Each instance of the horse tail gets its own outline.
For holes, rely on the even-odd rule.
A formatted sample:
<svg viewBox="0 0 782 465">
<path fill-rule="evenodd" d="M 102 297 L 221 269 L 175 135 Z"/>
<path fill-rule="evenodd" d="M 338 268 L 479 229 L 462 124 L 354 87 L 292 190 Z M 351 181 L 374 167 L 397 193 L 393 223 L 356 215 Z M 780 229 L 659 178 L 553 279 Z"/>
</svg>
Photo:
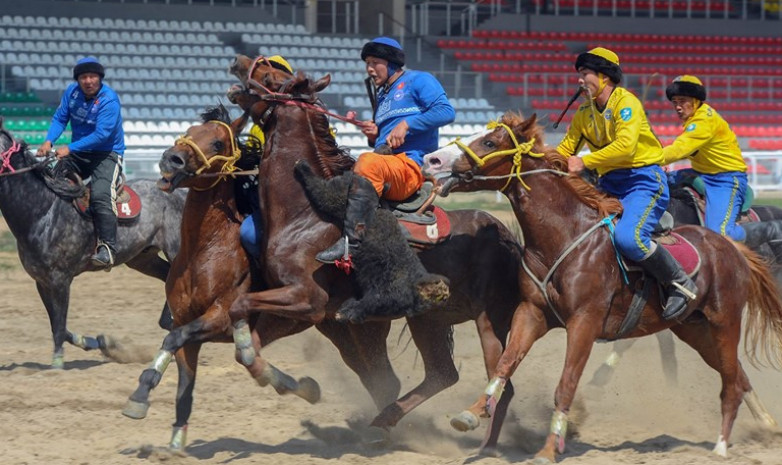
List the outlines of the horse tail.
<svg viewBox="0 0 782 465">
<path fill-rule="evenodd" d="M 744 332 L 744 349 L 751 363 L 756 366 L 767 364 L 778 369 L 782 368 L 782 297 L 765 259 L 741 244 L 736 244 L 748 263 L 750 270 L 750 286 L 748 300 L 748 308 Z"/>
</svg>

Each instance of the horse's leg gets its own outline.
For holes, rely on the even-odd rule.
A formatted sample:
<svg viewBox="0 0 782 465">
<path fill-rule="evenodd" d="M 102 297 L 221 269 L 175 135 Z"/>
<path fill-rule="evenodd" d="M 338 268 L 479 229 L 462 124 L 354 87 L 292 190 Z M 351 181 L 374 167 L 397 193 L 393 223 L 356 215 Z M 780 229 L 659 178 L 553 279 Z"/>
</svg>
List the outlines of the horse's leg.
<svg viewBox="0 0 782 465">
<path fill-rule="evenodd" d="M 564 452 L 567 427 L 567 415 L 574 398 L 577 386 L 592 349 L 594 342 L 598 335 L 599 325 L 595 325 L 591 317 L 588 313 L 581 318 L 575 317 L 568 322 L 567 331 L 567 341 L 565 362 L 562 374 L 555 392 L 555 408 L 551 422 L 550 430 L 543 448 L 535 454 L 535 463 L 552 463 L 556 461 L 556 453 Z"/>
<path fill-rule="evenodd" d="M 260 313 L 270 313 L 287 318 L 292 318 L 317 324 L 325 318 L 325 304 L 328 299 L 328 295 L 314 283 L 308 282 L 255 292 L 244 293 L 235 299 L 229 311 L 230 318 L 235 327 L 240 320 L 247 320 L 251 314 Z"/>
<path fill-rule="evenodd" d="M 658 331 L 656 335 L 660 350 L 661 361 L 663 370 L 667 384 L 671 387 L 676 387 L 678 384 L 678 368 L 675 350 L 673 335 L 670 331 Z"/>
<path fill-rule="evenodd" d="M 178 380 L 175 411 L 176 411 L 176 418 L 168 448 L 173 451 L 183 453 L 186 445 L 186 437 L 189 417 L 192 411 L 193 397 L 193 391 L 195 386 L 198 357 L 202 343 L 187 343 L 176 352 L 176 361 L 178 369 Z"/>
<path fill-rule="evenodd" d="M 722 381 L 722 389 L 720 394 L 721 402 L 722 422 L 719 436 L 713 452 L 723 457 L 727 457 L 727 448 L 733 424 L 737 415 L 738 409 L 744 396 L 752 391 L 749 381 L 742 369 L 738 357 L 738 345 L 740 337 L 740 312 L 736 312 L 738 316 L 731 321 L 720 321 L 718 325 L 712 324 L 708 326 L 700 325 L 680 325 L 672 328 L 675 334 L 698 352 L 706 363 L 720 374 Z"/>
<path fill-rule="evenodd" d="M 328 338 L 336 347 L 346 365 L 357 374 L 362 384 L 371 396 L 374 403 L 379 410 L 395 401 L 398 397 L 401 389 L 401 384 L 392 367 L 388 356 L 386 340 L 391 326 L 390 322 L 367 322 L 361 325 L 348 325 L 331 320 L 325 320 L 316 326 L 318 330 Z"/>
<path fill-rule="evenodd" d="M 371 425 L 386 430 L 396 425 L 400 419 L 416 407 L 431 397 L 458 382 L 458 372 L 454 365 L 451 350 L 451 326 L 444 324 L 439 324 L 433 321 L 419 318 L 408 318 L 408 325 L 415 344 L 421 355 L 424 366 L 425 378 L 420 384 L 390 405 L 386 406 L 378 416 L 372 421 Z"/>
<path fill-rule="evenodd" d="M 606 359 L 595 372 L 588 384 L 602 387 L 607 385 L 614 372 L 616 366 L 622 356 L 629 348 L 633 346 L 637 339 L 621 339 L 614 342 L 612 346 L 612 350 Z"/>
<path fill-rule="evenodd" d="M 199 344 L 209 340 L 216 336 L 226 333 L 231 326 L 227 314 L 223 308 L 212 307 L 209 311 L 198 318 L 182 326 L 175 328 L 166 335 L 160 349 L 148 368 L 143 371 L 139 378 L 139 383 L 137 388 L 131 395 L 122 413 L 129 418 L 140 419 L 145 417 L 149 408 L 149 394 L 159 383 L 174 354 L 181 348 L 187 344 Z"/>
<path fill-rule="evenodd" d="M 255 354 L 248 364 L 246 352 L 236 352 L 236 361 L 245 366 L 253 379 L 262 387 L 271 385 L 279 395 L 291 393 L 306 400 L 311 403 L 317 403 L 320 399 L 320 388 L 317 382 L 309 377 L 304 377 L 297 380 L 277 368 L 258 355 L 262 344 L 267 344 L 285 335 L 295 334 L 309 327 L 310 323 L 281 318 L 271 315 L 262 315 L 265 319 L 261 318 L 256 324 L 254 329 L 249 335 L 250 341 L 241 340 L 235 344 L 245 346 L 249 344 Z M 235 341 L 249 337 L 242 324 L 240 330 L 233 335 Z M 262 342 L 262 335 L 268 338 Z"/>
<path fill-rule="evenodd" d="M 66 325 L 69 302 L 71 279 L 60 278 L 61 285 L 52 287 L 36 282 L 37 289 L 49 317 L 54 345 L 52 363 L 53 368 L 61 370 L 64 366 L 64 342 L 68 342 L 85 350 L 99 349 L 100 345 L 98 339 L 69 332 Z"/>
<path fill-rule="evenodd" d="M 497 331 L 493 326 L 486 313 L 482 312 L 475 321 L 481 344 L 487 376 L 489 379 L 494 372 L 504 349 L 504 342 L 507 337 L 507 331 L 503 330 Z M 497 441 L 511 400 L 515 393 L 512 381 L 508 379 L 502 396 L 496 406 L 494 414 L 490 421 L 479 450 L 482 455 L 496 456 Z"/>
<path fill-rule="evenodd" d="M 517 308 L 514 313 L 510 328 L 508 342 L 499 360 L 486 389 L 474 404 L 451 420 L 451 426 L 460 431 L 465 431 L 477 428 L 480 423 L 479 417 L 489 417 L 493 416 L 499 404 L 507 382 L 519 364 L 529 351 L 534 342 L 544 335 L 548 329 L 543 313 L 536 307 L 530 303 L 522 302 Z"/>
</svg>

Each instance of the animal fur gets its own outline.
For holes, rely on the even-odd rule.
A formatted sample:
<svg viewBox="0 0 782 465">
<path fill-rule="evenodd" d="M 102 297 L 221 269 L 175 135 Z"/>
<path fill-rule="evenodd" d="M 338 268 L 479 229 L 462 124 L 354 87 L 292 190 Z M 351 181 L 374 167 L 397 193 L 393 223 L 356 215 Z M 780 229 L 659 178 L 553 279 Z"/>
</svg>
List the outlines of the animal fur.
<svg viewBox="0 0 782 465">
<path fill-rule="evenodd" d="M 410 249 L 397 221 L 392 212 L 384 209 L 378 209 L 368 218 L 361 245 L 351 258 L 356 272 L 352 274 L 357 291 L 356 296 L 345 301 L 337 313 L 337 317 L 355 323 L 370 319 L 383 319 L 414 316 L 429 310 L 439 302 L 445 301 L 448 296 L 448 279 L 442 276 L 428 273 L 414 252 Z M 342 226 L 345 216 L 348 192 L 352 183 L 357 182 L 370 183 L 351 171 L 327 180 L 313 173 L 308 163 L 303 161 L 296 164 L 296 173 L 314 209 Z"/>
</svg>

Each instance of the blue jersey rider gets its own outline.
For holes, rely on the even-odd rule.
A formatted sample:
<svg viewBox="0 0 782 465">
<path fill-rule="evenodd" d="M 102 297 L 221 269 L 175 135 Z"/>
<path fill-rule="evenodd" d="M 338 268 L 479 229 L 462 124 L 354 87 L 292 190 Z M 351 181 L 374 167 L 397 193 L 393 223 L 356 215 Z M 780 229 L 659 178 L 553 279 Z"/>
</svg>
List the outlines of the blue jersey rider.
<svg viewBox="0 0 782 465">
<path fill-rule="evenodd" d="M 376 90 L 374 120 L 362 122 L 361 130 L 376 151 L 361 153 L 353 169 L 357 176 L 349 191 L 344 230 L 347 242 L 344 237 L 315 257 L 323 263 L 333 263 L 345 256 L 346 252 L 354 252 L 360 245 L 367 214 L 378 206 L 379 197 L 397 201 L 405 200 L 420 189 L 424 179 L 420 168 L 424 154 L 438 149 L 439 128 L 454 121 L 455 113 L 442 86 L 433 75 L 425 72 L 404 69 L 406 55 L 397 40 L 380 36 L 365 44 L 361 51 L 361 58 L 366 64 L 367 73 Z M 390 148 L 390 154 L 384 153 Z"/>
<path fill-rule="evenodd" d="M 697 288 L 671 254 L 663 247 L 650 240 L 653 229 L 666 209 L 669 199 L 669 193 L 666 176 L 660 165 L 663 161 L 662 146 L 652 131 L 641 102 L 631 92 L 619 86 L 622 76 L 618 55 L 607 49 L 598 47 L 578 55 L 575 65 L 586 102 L 579 107 L 564 138 L 557 148 L 559 153 L 567 158 L 570 173 L 578 173 L 587 168 L 596 170 L 599 176 L 598 186 L 602 190 L 618 198 L 623 206 L 623 212 L 615 227 L 615 242 L 618 249 L 624 256 L 639 263 L 643 268 L 668 290 L 668 296 L 662 316 L 666 319 L 675 319 L 687 316 L 688 302 L 694 298 Z M 590 153 L 582 157 L 577 156 L 584 144 L 590 149 Z"/>
<path fill-rule="evenodd" d="M 104 67 L 93 56 L 79 59 L 73 69 L 73 78 L 76 82 L 72 84 L 65 90 L 59 106 L 55 112 L 45 142 L 39 147 L 37 154 L 42 157 L 52 151 L 52 145 L 60 136 L 70 121 L 72 133 L 72 143 L 55 150 L 56 157 L 83 178 L 91 177 L 90 209 L 97 234 L 96 250 L 91 259 L 95 266 L 108 269 L 114 264 L 114 257 L 117 249 L 116 240 L 117 231 L 116 186 L 120 173 L 120 159 L 125 150 L 120 101 L 115 91 L 102 81 L 105 75 Z"/>
</svg>

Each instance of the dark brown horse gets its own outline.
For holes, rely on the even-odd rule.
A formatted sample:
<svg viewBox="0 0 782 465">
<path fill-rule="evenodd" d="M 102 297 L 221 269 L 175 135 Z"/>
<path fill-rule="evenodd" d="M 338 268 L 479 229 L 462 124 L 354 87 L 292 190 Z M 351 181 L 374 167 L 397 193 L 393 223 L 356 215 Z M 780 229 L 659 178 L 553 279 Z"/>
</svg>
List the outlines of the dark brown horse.
<svg viewBox="0 0 782 465">
<path fill-rule="evenodd" d="M 566 175 L 567 161 L 551 148 L 543 145 L 543 133 L 534 116 L 526 121 L 515 113 L 507 113 L 500 122 L 489 124 L 489 130 L 425 156 L 424 171 L 441 179 L 458 179 L 458 190 L 502 190 L 509 199 L 522 229 L 525 247 L 524 268 L 521 285 L 523 301 L 515 313 L 508 343 L 485 394 L 484 411 L 489 413 L 502 394 L 502 388 L 535 342 L 552 328 L 563 327 L 568 331 L 565 365 L 555 393 L 555 408 L 547 441 L 536 457 L 539 463 L 555 462 L 557 451 L 563 452 L 569 408 L 595 339 L 615 339 L 632 298 L 632 286 L 641 276 L 632 272 L 630 286 L 623 284 L 615 251 L 606 228 L 601 226 L 609 215 L 620 212 L 621 206 L 616 199 L 606 197 L 578 177 Z M 719 373 L 722 379 L 721 404 L 723 421 L 714 451 L 724 456 L 739 406 L 744 398 L 755 416 L 769 423 L 773 422 L 755 394 L 737 356 L 743 308 L 749 306 L 744 346 L 753 362 L 760 351 L 775 366 L 779 366 L 782 347 L 782 305 L 774 281 L 762 260 L 742 245 L 736 244 L 704 228 L 683 225 L 675 231 L 697 247 L 702 260 L 697 277 L 698 297 L 693 303 L 697 311 L 683 323 L 662 320 L 658 292 L 652 291 L 638 325 L 626 337 L 644 336 L 670 327 L 678 337 L 699 352 L 705 362 Z"/>
<path fill-rule="evenodd" d="M 339 148 L 330 132 L 327 119 L 315 105 L 317 93 L 329 83 L 327 78 L 312 82 L 302 74 L 285 83 L 284 91 L 292 95 L 289 100 L 263 99 L 267 91 L 259 88 L 253 93 L 235 91 L 231 97 L 244 108 L 250 110 L 255 121 L 263 127 L 266 139 L 259 177 L 264 244 L 264 278 L 270 289 L 240 296 L 233 304 L 231 313 L 236 322 L 259 313 L 270 313 L 313 323 L 332 320 L 339 306 L 353 294 L 349 278 L 334 266 L 321 264 L 314 259 L 316 253 L 335 241 L 340 234 L 340 228 L 326 221 L 313 210 L 302 186 L 295 176 L 294 167 L 299 160 L 306 160 L 318 176 L 329 178 L 351 169 L 354 160 Z M 386 431 L 422 402 L 456 382 L 458 375 L 450 351 L 451 325 L 473 319 L 477 324 L 488 372 L 492 372 L 504 344 L 512 315 L 519 298 L 518 280 L 520 249 L 512 233 L 496 219 L 485 213 L 472 210 L 448 211 L 452 229 L 451 239 L 418 254 L 428 272 L 444 275 L 459 291 L 451 294 L 441 310 L 434 310 L 407 320 L 412 337 L 423 359 L 425 371 L 424 381 L 396 402 L 387 407 L 372 421 L 372 425 Z M 267 88 L 278 89 L 290 76 L 279 76 L 273 68 L 262 62 L 254 68 L 253 79 Z M 484 443 L 484 450 L 494 447 L 509 400 L 504 398 Z M 246 85 L 252 61 L 246 57 L 239 57 L 233 69 Z M 509 385 L 509 397 L 514 393 Z"/>
<path fill-rule="evenodd" d="M 172 311 L 175 327 L 166 337 L 154 361 L 140 376 L 138 388 L 130 397 L 123 414 L 134 419 L 145 418 L 149 405 L 149 393 L 160 381 L 171 358 L 175 357 L 179 372 L 174 429 L 169 449 L 184 450 L 187 424 L 191 412 L 199 351 L 204 342 L 232 342 L 232 327 L 228 309 L 237 296 L 251 291 L 255 282 L 249 260 L 239 242 L 239 229 L 242 218 L 235 192 L 240 181 L 230 175 L 234 168 L 245 169 L 254 168 L 260 158 L 250 145 L 241 144 L 235 136 L 247 120 L 228 121 L 228 112 L 221 106 L 209 110 L 202 115 L 204 123 L 190 128 L 162 155 L 160 188 L 166 191 L 181 187 L 189 188 L 183 211 L 180 252 L 173 262 L 166 284 L 167 298 Z M 325 320 L 317 328 L 336 344 L 347 365 L 357 373 L 379 407 L 395 400 L 401 388 L 388 359 L 385 342 L 390 326 L 386 323 L 372 323 L 360 326 L 340 324 Z M 260 386 L 271 384 L 279 394 L 293 393 L 311 402 L 319 400 L 319 387 L 311 378 L 304 378 L 298 381 L 278 370 L 257 355 L 260 346 L 311 327 L 313 323 L 261 314 L 251 321 L 254 330 L 250 339 L 240 341 L 251 348 L 252 356 L 243 363 Z"/>
</svg>

